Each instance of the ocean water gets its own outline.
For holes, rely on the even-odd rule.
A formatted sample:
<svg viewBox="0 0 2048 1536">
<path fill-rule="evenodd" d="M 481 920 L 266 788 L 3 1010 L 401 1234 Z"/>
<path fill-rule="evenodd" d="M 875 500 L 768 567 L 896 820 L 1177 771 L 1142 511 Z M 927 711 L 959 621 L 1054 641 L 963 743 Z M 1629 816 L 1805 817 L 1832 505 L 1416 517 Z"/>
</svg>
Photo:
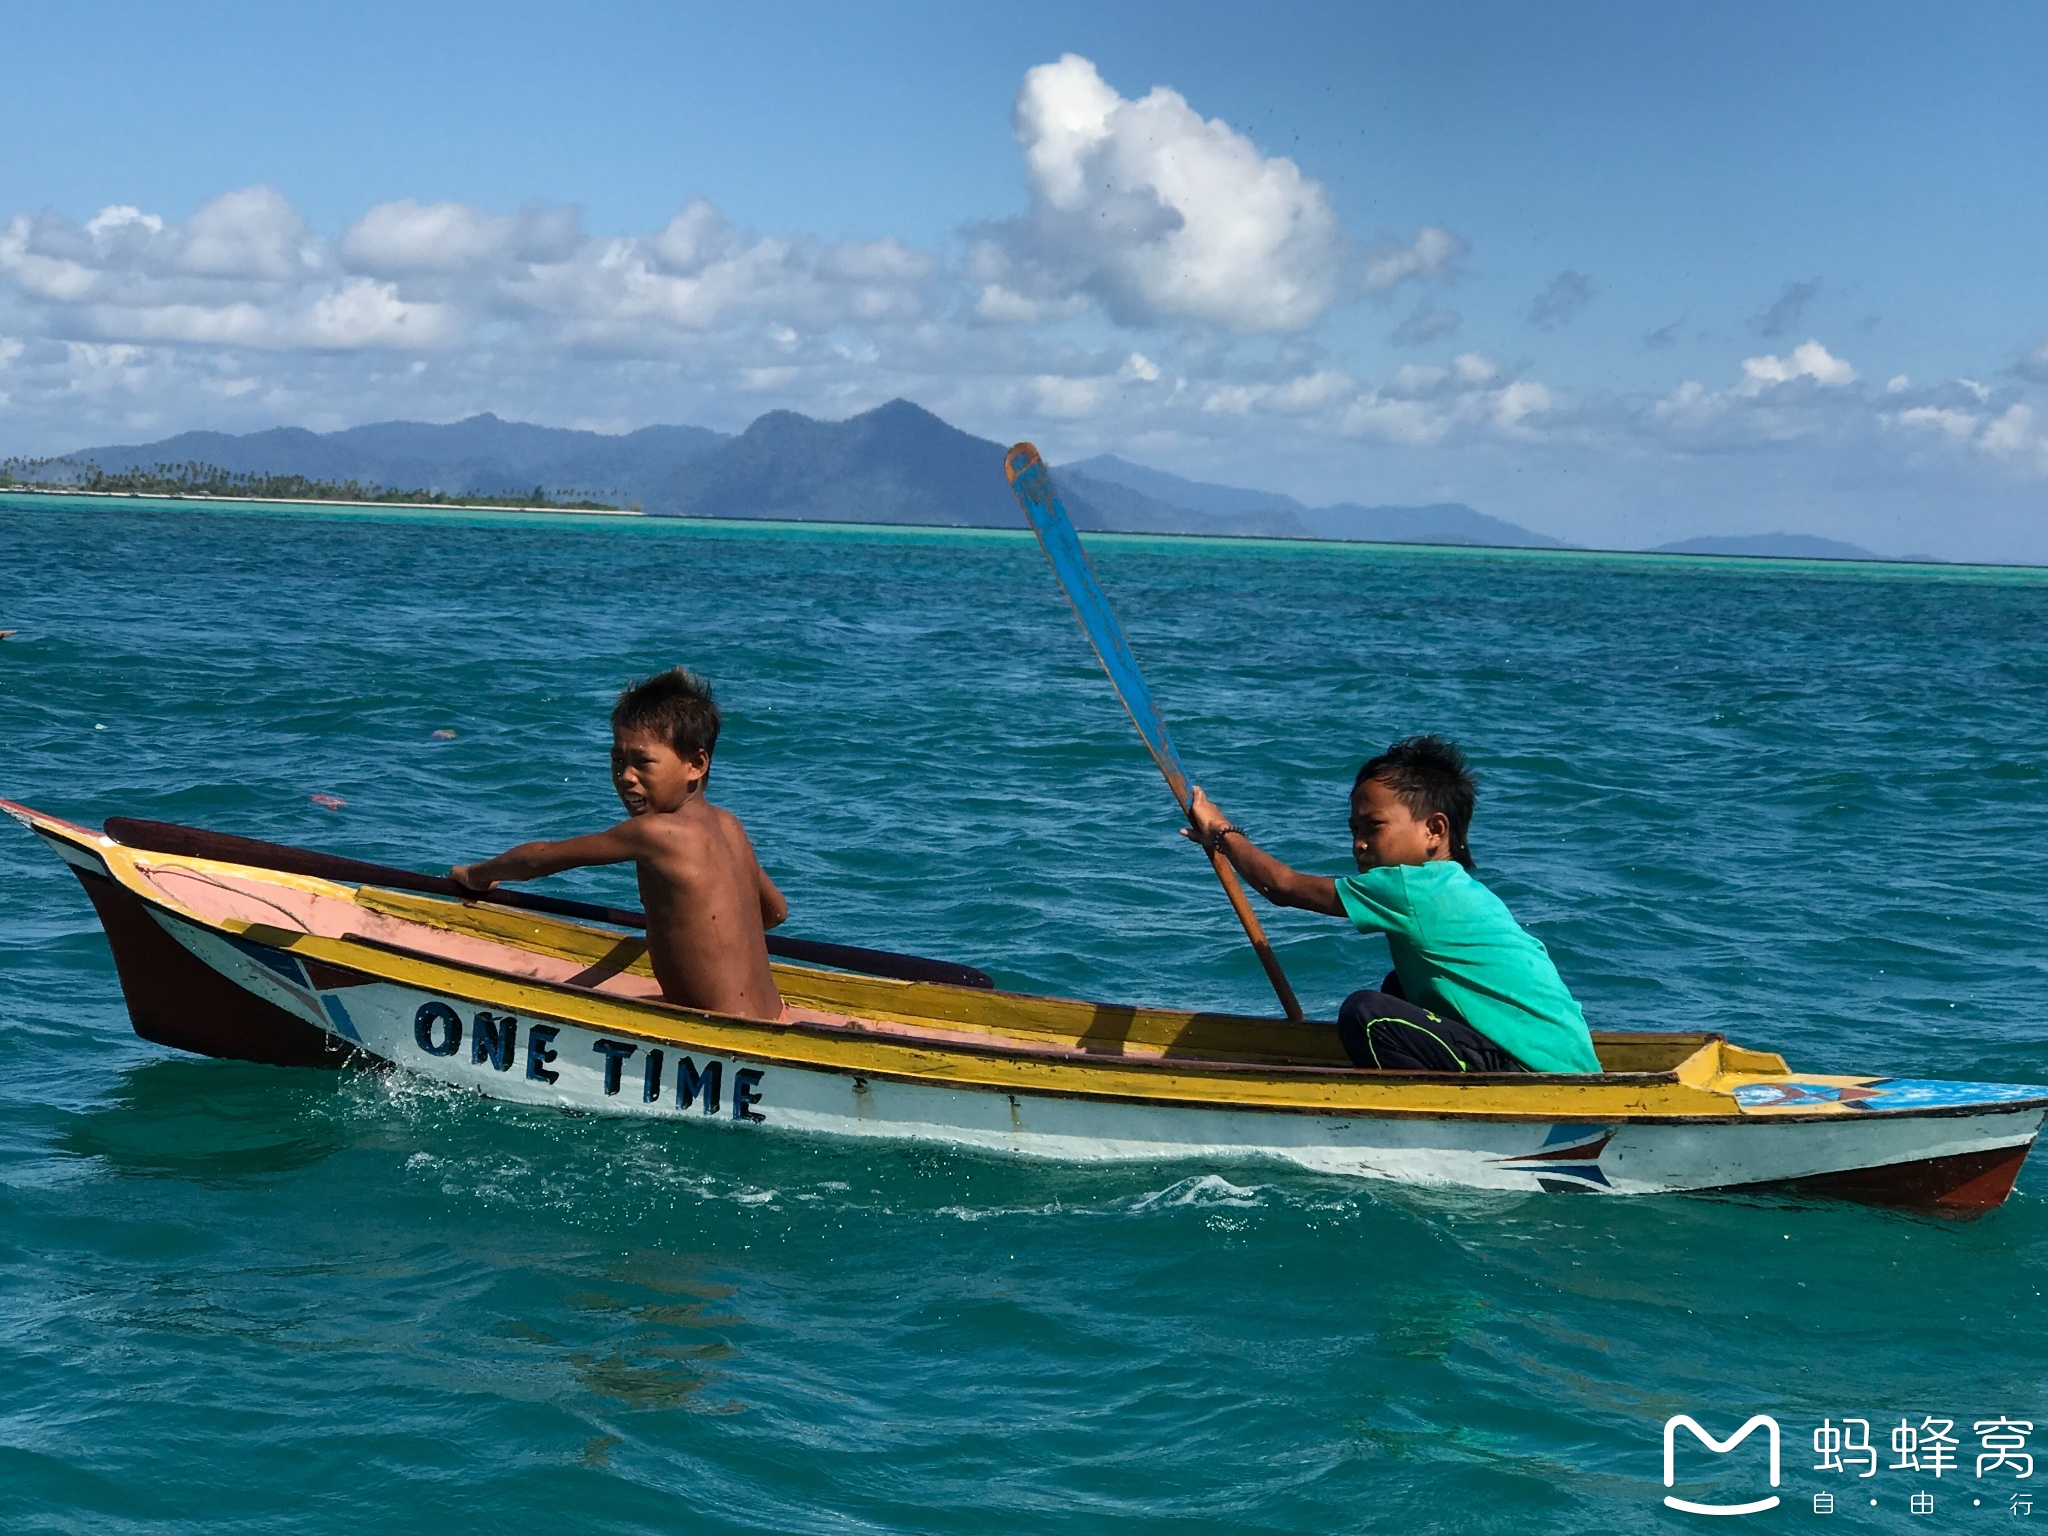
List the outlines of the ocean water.
<svg viewBox="0 0 2048 1536">
<path fill-rule="evenodd" d="M 132 1036 L 98 926 L 71 876 L 26 835 L 0 828 L 0 1532 L 428 1532 L 1637 1531 L 1700 1523 L 1662 1507 L 1664 1421 L 1685 1412 L 1722 1437 L 1757 1412 L 1783 1425 L 1782 1486 L 1766 1488 L 1760 1435 L 1722 1459 L 1687 1441 L 1683 1494 L 1785 1499 L 1756 1522 L 1903 1531 L 2013 1528 L 2016 1462 L 1978 1472 L 1982 1421 L 2025 1421 L 2048 1478 L 2048 1170 L 2031 1165 L 2006 1208 L 1970 1224 L 1789 1199 L 1466 1196 L 1352 1184 L 1253 1163 L 1093 1168 L 568 1116 L 453 1095 L 402 1077 L 289 1071 L 176 1056 Z M 727 713 L 713 795 L 742 814 L 803 935 L 964 959 L 1016 988 L 1265 1010 L 1264 979 L 1028 536 L 466 515 L 269 514 L 0 499 L 0 730 L 0 794 L 85 821 L 116 813 L 180 820 L 428 869 L 608 820 L 605 710 L 623 680 L 680 661 L 713 677 Z M 1481 872 L 1549 946 L 1596 1026 L 1718 1029 L 1812 1069 L 2048 1082 L 2048 572 L 1097 538 L 1093 557 L 1195 775 L 1239 822 L 1299 865 L 1343 869 L 1345 789 L 1361 756 L 1418 729 L 1462 740 L 1484 780 L 1473 840 Z M 1312 1012 L 1385 969 L 1384 947 L 1330 921 L 1281 912 L 1268 928 Z M 1815 1470 L 1816 1427 L 1870 1421 L 1877 1472 Z M 1899 1422 L 1958 1443 L 1951 1465 L 1894 1468 Z M 564 894 L 624 899 L 630 875 L 602 870 L 552 882 Z"/>
</svg>

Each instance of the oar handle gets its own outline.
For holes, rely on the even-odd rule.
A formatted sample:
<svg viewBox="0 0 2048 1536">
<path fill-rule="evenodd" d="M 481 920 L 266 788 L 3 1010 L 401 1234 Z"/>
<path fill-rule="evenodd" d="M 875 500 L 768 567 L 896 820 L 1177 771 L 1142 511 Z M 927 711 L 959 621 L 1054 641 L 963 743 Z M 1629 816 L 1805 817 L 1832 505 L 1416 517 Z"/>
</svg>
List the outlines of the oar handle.
<svg viewBox="0 0 2048 1536">
<path fill-rule="evenodd" d="M 1300 1023 L 1305 1016 L 1300 1004 L 1243 889 L 1234 869 L 1220 850 L 1211 847 L 1207 853 L 1219 880 L 1289 1020 Z"/>
<path fill-rule="evenodd" d="M 104 823 L 107 834 L 127 846 L 162 853 L 219 860 L 349 884 L 374 885 L 466 900 L 486 899 L 495 904 L 620 927 L 645 929 L 647 921 L 643 912 L 496 888 L 486 895 L 465 888 L 452 879 L 271 842 L 181 825 L 135 818 L 111 817 Z M 769 952 L 781 958 L 894 979 L 992 990 L 994 980 L 978 969 L 946 961 L 768 933 L 765 937 Z"/>
<path fill-rule="evenodd" d="M 1292 1022 L 1302 1022 L 1305 1016 L 1297 997 L 1244 890 L 1235 869 L 1220 848 L 1204 843 L 1205 849 L 1219 881 L 1288 1019 Z M 1190 794 L 1177 761 L 1164 773 L 1168 783 L 1199 840 L 1201 832 L 1194 819 Z"/>
<path fill-rule="evenodd" d="M 1289 1021 L 1302 1022 L 1306 1016 L 1244 890 L 1236 871 L 1220 848 L 1204 843 L 1205 850 L 1219 881 Z M 1170 763 L 1161 760 L 1160 765 L 1170 788 L 1199 840 L 1201 831 L 1194 820 L 1191 795 L 1176 754 Z"/>
</svg>

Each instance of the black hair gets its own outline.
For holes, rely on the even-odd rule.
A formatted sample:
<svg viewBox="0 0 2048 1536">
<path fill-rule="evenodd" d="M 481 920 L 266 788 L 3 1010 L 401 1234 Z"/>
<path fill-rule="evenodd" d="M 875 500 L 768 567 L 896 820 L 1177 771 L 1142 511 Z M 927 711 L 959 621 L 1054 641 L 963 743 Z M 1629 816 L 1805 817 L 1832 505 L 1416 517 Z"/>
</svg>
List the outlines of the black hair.
<svg viewBox="0 0 2048 1536">
<path fill-rule="evenodd" d="M 1363 764 L 1354 780 L 1353 793 L 1373 779 L 1385 784 L 1418 820 L 1433 814 L 1443 814 L 1449 824 L 1451 856 L 1469 870 L 1474 866 L 1467 839 L 1478 787 L 1461 751 L 1453 742 L 1431 733 L 1402 739 Z"/>
<path fill-rule="evenodd" d="M 678 666 L 633 683 L 619 694 L 610 718 L 614 732 L 645 731 L 665 739 L 679 756 L 686 757 L 701 749 L 708 754 L 714 752 L 722 721 L 709 682 L 684 667 Z"/>
</svg>

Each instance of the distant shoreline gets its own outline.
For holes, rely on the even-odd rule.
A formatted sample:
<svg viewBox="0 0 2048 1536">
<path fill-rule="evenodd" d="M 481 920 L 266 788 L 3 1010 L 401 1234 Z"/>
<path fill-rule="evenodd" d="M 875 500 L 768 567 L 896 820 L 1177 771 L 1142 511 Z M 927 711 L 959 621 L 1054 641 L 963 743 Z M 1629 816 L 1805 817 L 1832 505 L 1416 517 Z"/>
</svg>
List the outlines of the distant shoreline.
<svg viewBox="0 0 2048 1536">
<path fill-rule="evenodd" d="M 0 487 L 0 495 L 88 496 L 117 500 L 139 500 L 260 505 L 299 505 L 370 510 L 424 510 L 508 512 L 642 518 L 650 514 L 625 508 L 604 508 L 447 501 L 435 502 L 365 501 L 316 498 L 222 496 L 196 493 L 105 491 L 43 486 L 13 485 Z"/>
<path fill-rule="evenodd" d="M 1972 571 L 2048 571 L 2048 566 L 2019 563 L 1934 561 L 1809 555 L 1781 555 L 1452 543 L 1416 543 L 1268 534 L 1172 533 L 1143 530 L 1085 530 L 1089 538 L 1164 540 L 1301 549 L 1415 550 L 1476 556 L 1595 558 L 1620 557 L 1678 563 L 1717 562 L 1789 567 L 1816 566 L 1960 574 Z M 844 520 L 665 515 L 629 510 L 523 505 L 366 501 L 296 498 L 226 497 L 196 494 L 108 492 L 18 485 L 0 487 L 0 496 L 93 497 L 111 500 L 242 506 L 303 506 L 365 512 L 415 510 L 453 514 L 473 513 L 633 519 L 653 524 L 794 529 L 831 528 L 897 533 L 1030 535 L 1028 529 L 975 524 L 881 523 Z"/>
</svg>

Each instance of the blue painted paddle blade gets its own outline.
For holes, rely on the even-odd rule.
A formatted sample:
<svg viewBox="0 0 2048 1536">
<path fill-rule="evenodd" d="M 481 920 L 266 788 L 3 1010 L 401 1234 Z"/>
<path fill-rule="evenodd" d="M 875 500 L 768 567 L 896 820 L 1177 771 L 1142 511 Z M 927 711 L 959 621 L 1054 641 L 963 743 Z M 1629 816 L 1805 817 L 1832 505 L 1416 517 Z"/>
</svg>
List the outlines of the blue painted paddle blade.
<svg viewBox="0 0 2048 1536">
<path fill-rule="evenodd" d="M 1190 793 L 1187 777 L 1164 722 L 1080 544 L 1078 534 L 1052 486 L 1049 473 L 1035 447 L 1023 442 L 1010 448 L 1004 465 L 1018 500 L 1100 660 L 1184 813 L 1190 810 Z M 1304 1013 L 1227 859 L 1215 846 L 1208 846 L 1208 858 L 1289 1020 L 1300 1021 Z"/>
<path fill-rule="evenodd" d="M 1005 468 L 1017 499 L 1099 659 L 1183 810 L 1190 802 L 1188 779 L 1163 719 L 1081 545 L 1078 535 L 1053 486 L 1046 466 L 1031 443 L 1019 443 L 1008 452 Z"/>
</svg>

